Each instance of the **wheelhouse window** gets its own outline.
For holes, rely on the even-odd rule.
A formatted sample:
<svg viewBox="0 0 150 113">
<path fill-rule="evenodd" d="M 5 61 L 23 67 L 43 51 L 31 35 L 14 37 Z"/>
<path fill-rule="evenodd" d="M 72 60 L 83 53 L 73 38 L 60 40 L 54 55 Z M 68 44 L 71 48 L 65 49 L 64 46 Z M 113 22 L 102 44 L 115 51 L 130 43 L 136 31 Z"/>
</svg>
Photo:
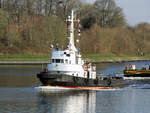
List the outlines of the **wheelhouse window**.
<svg viewBox="0 0 150 113">
<path fill-rule="evenodd" d="M 52 63 L 55 63 L 55 59 L 52 59 Z"/>
<path fill-rule="evenodd" d="M 71 64 L 71 60 L 70 59 L 69 64 Z"/>
<path fill-rule="evenodd" d="M 52 63 L 64 63 L 64 60 L 62 59 L 52 59 Z"/>
<path fill-rule="evenodd" d="M 56 59 L 56 63 L 60 63 L 61 60 L 60 59 Z"/>
<path fill-rule="evenodd" d="M 68 64 L 68 59 L 67 60 L 66 58 L 65 63 Z"/>
<path fill-rule="evenodd" d="M 65 60 L 61 59 L 61 63 L 64 63 L 64 61 Z"/>
</svg>

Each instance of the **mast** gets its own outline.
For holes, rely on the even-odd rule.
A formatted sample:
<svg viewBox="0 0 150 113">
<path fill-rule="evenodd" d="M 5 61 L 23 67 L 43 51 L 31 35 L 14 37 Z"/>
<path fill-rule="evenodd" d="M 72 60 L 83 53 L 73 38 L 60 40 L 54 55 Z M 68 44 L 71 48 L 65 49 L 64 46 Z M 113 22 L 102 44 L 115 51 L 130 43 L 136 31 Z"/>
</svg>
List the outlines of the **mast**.
<svg viewBox="0 0 150 113">
<path fill-rule="evenodd" d="M 69 50 L 77 51 L 76 47 L 75 49 L 74 40 L 74 11 L 72 10 L 71 14 L 71 18 L 68 18 L 68 22 L 70 22 L 70 26 L 69 30 L 70 34 L 69 39 Z"/>
</svg>

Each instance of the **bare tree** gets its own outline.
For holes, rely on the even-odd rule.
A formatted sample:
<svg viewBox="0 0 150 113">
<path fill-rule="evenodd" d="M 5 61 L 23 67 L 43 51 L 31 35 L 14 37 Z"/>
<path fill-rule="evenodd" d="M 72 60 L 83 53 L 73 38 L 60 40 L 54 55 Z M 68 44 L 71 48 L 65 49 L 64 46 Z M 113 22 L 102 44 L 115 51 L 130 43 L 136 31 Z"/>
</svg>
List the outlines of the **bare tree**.
<svg viewBox="0 0 150 113">
<path fill-rule="evenodd" d="M 0 0 L 0 10 L 2 7 L 2 0 Z"/>
<path fill-rule="evenodd" d="M 124 16 L 121 8 L 117 6 L 116 5 L 115 1 L 113 0 L 96 0 L 96 1 L 94 5 L 95 15 L 94 15 L 98 24 L 102 27 L 112 27 L 120 25 L 123 25 L 125 22 Z"/>
<path fill-rule="evenodd" d="M 62 18 L 64 19 L 67 14 L 71 12 L 72 9 L 78 9 L 78 11 L 81 7 L 81 1 L 79 0 L 56 0 L 56 14 Z"/>
</svg>

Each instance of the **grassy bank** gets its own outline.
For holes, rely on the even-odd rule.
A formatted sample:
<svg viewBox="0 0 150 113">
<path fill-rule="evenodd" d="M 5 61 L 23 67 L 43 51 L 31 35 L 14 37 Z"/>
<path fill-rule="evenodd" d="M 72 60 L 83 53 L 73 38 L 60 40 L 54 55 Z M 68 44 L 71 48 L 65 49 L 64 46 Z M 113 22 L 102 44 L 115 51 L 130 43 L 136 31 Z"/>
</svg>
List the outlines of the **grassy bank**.
<svg viewBox="0 0 150 113">
<path fill-rule="evenodd" d="M 5 55 L 0 55 L 0 61 L 49 61 L 50 56 L 47 54 L 9 54 Z"/>
<path fill-rule="evenodd" d="M 86 61 L 99 62 L 108 62 L 123 61 L 138 60 L 150 60 L 150 53 L 149 55 L 139 56 L 123 56 L 107 55 L 91 54 L 87 54 L 89 55 L 83 55 L 83 59 L 88 60 Z M 50 55 L 48 54 L 9 54 L 5 55 L 0 55 L 0 61 L 49 61 Z"/>
<path fill-rule="evenodd" d="M 150 55 L 138 56 L 134 55 L 130 56 L 132 55 L 128 56 L 121 56 L 109 55 L 105 55 L 93 54 L 89 54 L 87 55 L 83 55 L 83 58 L 87 60 L 87 61 L 96 62 L 112 62 L 121 61 L 125 61 L 140 60 L 150 60 Z"/>
</svg>

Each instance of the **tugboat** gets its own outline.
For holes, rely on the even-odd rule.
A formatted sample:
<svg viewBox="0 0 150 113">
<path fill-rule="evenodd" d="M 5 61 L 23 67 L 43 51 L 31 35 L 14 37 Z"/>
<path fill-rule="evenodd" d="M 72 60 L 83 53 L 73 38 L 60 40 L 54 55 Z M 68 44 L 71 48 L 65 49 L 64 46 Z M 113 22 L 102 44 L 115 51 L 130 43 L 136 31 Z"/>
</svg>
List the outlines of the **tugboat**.
<svg viewBox="0 0 150 113">
<path fill-rule="evenodd" d="M 125 79 L 140 79 L 138 80 L 143 79 L 150 79 L 150 67 L 145 67 L 147 66 L 140 68 L 142 69 L 136 69 L 136 65 L 131 65 L 130 63 L 130 65 L 126 67 L 124 71 L 124 75 Z"/>
<path fill-rule="evenodd" d="M 125 80 L 124 81 L 123 77 L 109 77 L 97 76 L 96 73 L 96 68 L 95 64 L 89 63 L 85 61 L 82 60 L 81 56 L 80 51 L 76 49 L 74 42 L 74 22 L 79 22 L 79 20 L 77 21 L 78 20 L 74 18 L 74 12 L 72 9 L 72 12 L 70 16 L 69 15 L 66 21 L 68 27 L 67 27 L 69 34 L 69 43 L 66 49 L 62 50 L 58 48 L 54 49 L 52 45 L 51 57 L 50 61 L 51 61 L 50 65 L 49 63 L 46 70 L 41 72 L 37 74 L 37 76 L 43 85 L 44 86 L 48 86 L 52 88 L 56 88 L 75 89 L 83 89 L 88 90 L 86 89 L 95 90 L 112 88 L 121 87 L 126 85 Z"/>
</svg>

